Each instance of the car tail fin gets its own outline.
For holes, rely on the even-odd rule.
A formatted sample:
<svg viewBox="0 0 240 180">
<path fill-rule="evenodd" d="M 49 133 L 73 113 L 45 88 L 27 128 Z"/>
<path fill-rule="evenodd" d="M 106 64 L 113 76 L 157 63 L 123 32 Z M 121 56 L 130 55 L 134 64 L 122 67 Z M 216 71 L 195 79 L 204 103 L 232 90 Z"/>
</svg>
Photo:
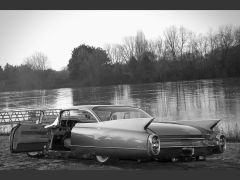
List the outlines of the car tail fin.
<svg viewBox="0 0 240 180">
<path fill-rule="evenodd" d="M 208 130 L 212 130 L 220 121 L 220 119 L 212 119 L 210 120 L 184 120 L 176 121 L 176 123 L 184 125 L 195 126 L 203 128 Z"/>
<path fill-rule="evenodd" d="M 144 130 L 146 130 L 155 118 L 153 118 L 144 126 Z"/>
</svg>

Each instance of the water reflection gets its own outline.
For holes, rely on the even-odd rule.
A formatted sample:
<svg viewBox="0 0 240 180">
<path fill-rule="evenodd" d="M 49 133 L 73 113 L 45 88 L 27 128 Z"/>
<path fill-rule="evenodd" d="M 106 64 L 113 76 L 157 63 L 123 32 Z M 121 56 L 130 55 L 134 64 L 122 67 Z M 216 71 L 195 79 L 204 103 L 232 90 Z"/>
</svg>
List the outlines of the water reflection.
<svg viewBox="0 0 240 180">
<path fill-rule="evenodd" d="M 91 87 L 77 88 L 73 89 L 72 98 L 73 96 L 73 105 L 77 105 L 98 104 L 110 104 L 110 101 L 108 101 L 114 97 L 114 86 L 106 86 L 104 87 Z"/>
<path fill-rule="evenodd" d="M 222 119 L 226 122 L 235 122 L 227 125 L 232 127 L 226 127 L 227 128 L 232 129 L 240 126 L 240 78 L 234 78 L 232 79 L 206 80 L 173 82 L 158 83 L 131 85 L 119 85 L 99 87 L 71 88 L 67 88 L 48 90 L 40 90 L 17 92 L 4 92 L 0 93 L 0 106 L 1 110 L 31 109 L 46 108 L 62 108 L 74 105 L 95 104 L 117 104 L 138 106 L 145 110 L 160 121 L 171 120 L 181 120 L 208 119 L 217 118 Z"/>
</svg>

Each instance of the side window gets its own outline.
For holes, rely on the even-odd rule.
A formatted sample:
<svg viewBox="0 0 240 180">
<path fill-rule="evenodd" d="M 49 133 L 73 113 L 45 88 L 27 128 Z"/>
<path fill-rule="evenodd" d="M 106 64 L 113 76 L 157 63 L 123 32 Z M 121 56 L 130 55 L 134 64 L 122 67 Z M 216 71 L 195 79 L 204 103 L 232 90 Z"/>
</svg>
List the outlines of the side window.
<svg viewBox="0 0 240 180">
<path fill-rule="evenodd" d="M 61 119 L 64 120 L 68 120 L 70 115 L 70 112 L 71 111 L 68 110 L 64 111 L 61 115 Z"/>
<path fill-rule="evenodd" d="M 90 123 L 96 123 L 97 121 L 95 117 L 90 113 L 87 111 L 80 111 L 80 120 L 81 122 Z"/>
<path fill-rule="evenodd" d="M 112 114 L 110 118 L 110 120 L 126 119 L 129 119 L 131 117 L 129 112 L 116 112 Z"/>
<path fill-rule="evenodd" d="M 95 117 L 90 113 L 86 111 L 80 110 L 67 110 L 69 111 L 64 111 L 62 114 L 61 119 L 63 120 L 67 120 L 78 121 L 84 123 L 96 123 L 97 121 Z"/>
</svg>

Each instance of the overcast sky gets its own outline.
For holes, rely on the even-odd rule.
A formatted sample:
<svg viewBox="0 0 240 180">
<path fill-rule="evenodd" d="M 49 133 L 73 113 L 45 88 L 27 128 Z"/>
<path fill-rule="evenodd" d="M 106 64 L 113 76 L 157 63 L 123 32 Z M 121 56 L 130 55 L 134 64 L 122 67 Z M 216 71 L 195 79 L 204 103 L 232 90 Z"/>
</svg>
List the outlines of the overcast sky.
<svg viewBox="0 0 240 180">
<path fill-rule="evenodd" d="M 20 65 L 25 58 L 36 52 L 42 52 L 47 55 L 51 68 L 59 70 L 68 64 L 73 49 L 83 43 L 97 47 L 104 48 L 106 44 L 110 44 L 121 43 L 126 36 L 134 36 L 138 30 L 143 31 L 147 39 L 154 39 L 161 35 L 166 28 L 172 25 L 182 26 L 197 33 L 207 33 L 211 27 L 214 31 L 221 25 L 231 24 L 236 26 L 240 25 L 240 11 L 168 11 L 164 10 L 154 11 L 84 11 L 80 10 L 72 11 L 64 11 L 60 10 L 56 11 L 47 10 L 45 11 L 0 11 L 0 66 L 4 66 L 7 62 L 13 65 Z"/>
</svg>

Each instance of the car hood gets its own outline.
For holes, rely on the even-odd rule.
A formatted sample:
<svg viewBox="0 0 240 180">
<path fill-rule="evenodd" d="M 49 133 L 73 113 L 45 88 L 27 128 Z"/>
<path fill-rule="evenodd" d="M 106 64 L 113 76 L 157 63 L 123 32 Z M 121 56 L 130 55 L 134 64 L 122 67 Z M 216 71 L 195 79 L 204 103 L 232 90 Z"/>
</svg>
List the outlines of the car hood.
<svg viewBox="0 0 240 180">
<path fill-rule="evenodd" d="M 178 124 L 173 123 L 159 122 L 153 122 L 148 126 L 148 130 L 149 129 L 155 133 L 160 136 L 188 136 L 202 135 L 204 132 L 202 130 L 191 126 Z"/>
</svg>

